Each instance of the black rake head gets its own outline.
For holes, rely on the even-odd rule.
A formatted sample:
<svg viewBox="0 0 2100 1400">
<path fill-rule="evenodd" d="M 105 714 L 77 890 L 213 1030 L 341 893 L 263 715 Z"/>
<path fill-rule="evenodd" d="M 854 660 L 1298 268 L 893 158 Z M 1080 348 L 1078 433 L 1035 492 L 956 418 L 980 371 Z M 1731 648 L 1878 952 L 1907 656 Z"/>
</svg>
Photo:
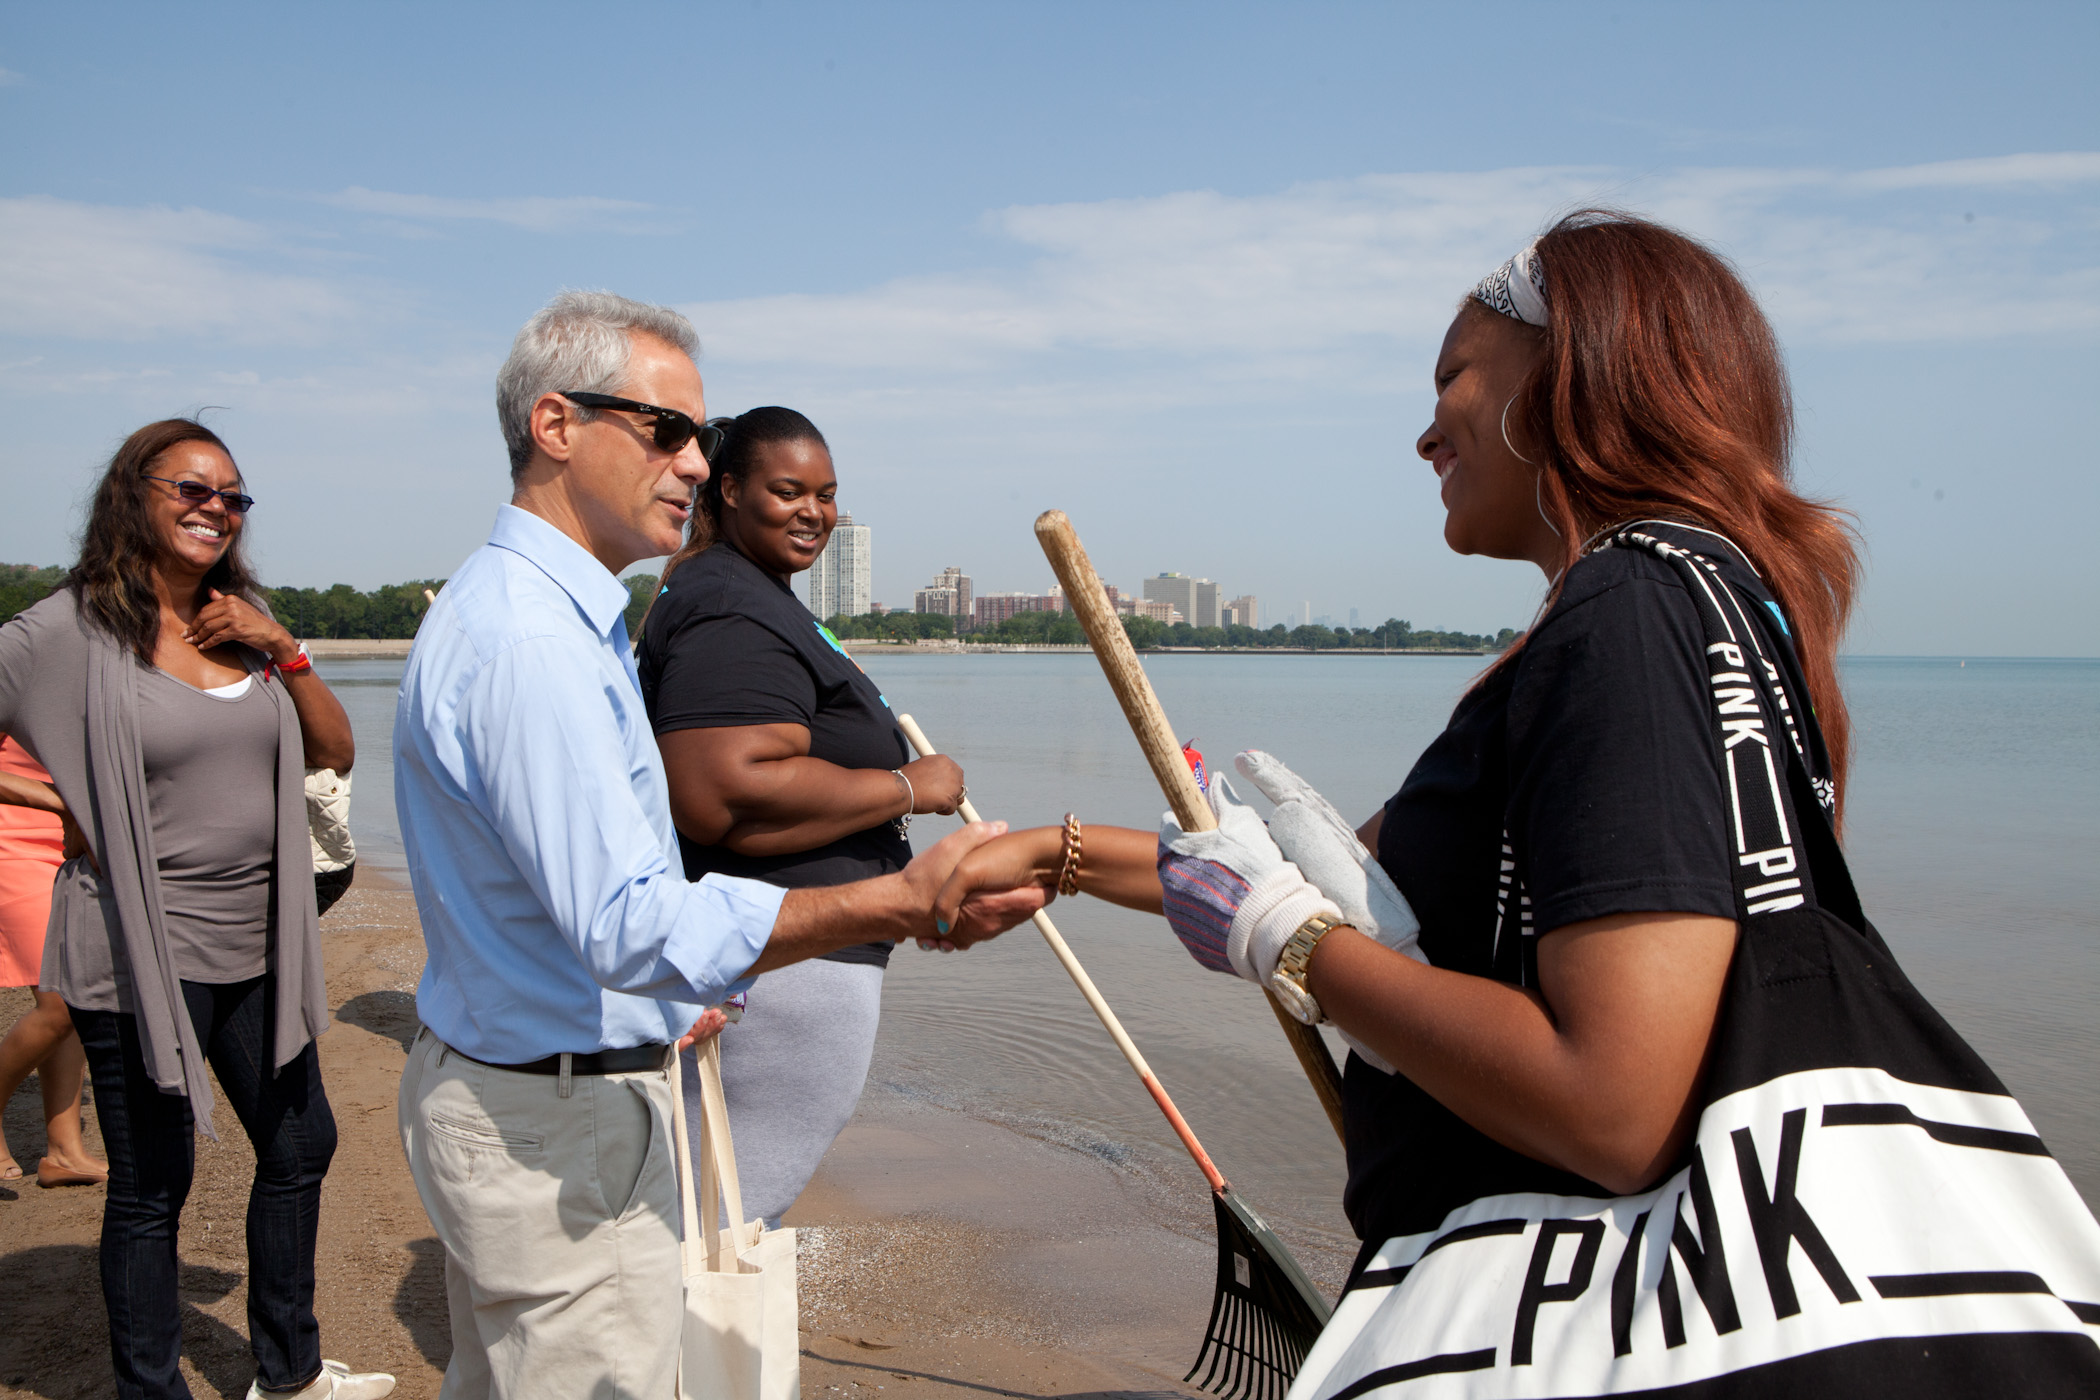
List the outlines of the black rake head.
<svg viewBox="0 0 2100 1400">
<path fill-rule="evenodd" d="M 1208 1360 L 1209 1368 L 1197 1386 L 1230 1400 L 1281 1400 L 1331 1313 L 1331 1308 L 1284 1246 L 1262 1220 L 1227 1189 L 1213 1195 L 1218 1229 L 1218 1270 L 1213 1308 L 1201 1351 L 1184 1382 L 1192 1381 Z"/>
</svg>

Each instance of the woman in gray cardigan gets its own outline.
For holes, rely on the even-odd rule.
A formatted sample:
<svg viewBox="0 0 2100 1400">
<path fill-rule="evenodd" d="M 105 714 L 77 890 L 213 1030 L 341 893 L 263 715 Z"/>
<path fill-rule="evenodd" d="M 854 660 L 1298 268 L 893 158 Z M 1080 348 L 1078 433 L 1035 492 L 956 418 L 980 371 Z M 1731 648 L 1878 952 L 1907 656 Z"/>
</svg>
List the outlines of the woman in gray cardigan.
<svg viewBox="0 0 2100 1400">
<path fill-rule="evenodd" d="M 250 1336 L 259 1374 L 250 1393 L 355 1400 L 388 1394 L 394 1379 L 322 1361 L 313 1304 L 318 1197 L 337 1139 L 312 1040 L 328 1023 L 302 779 L 307 765 L 349 770 L 355 752 L 348 718 L 292 637 L 269 616 L 239 546 L 249 498 L 223 441 L 199 423 L 175 418 L 140 428 L 117 451 L 95 494 L 79 560 L 63 589 L 0 627 L 0 726 L 51 772 L 50 785 L 0 773 L 0 801 L 57 813 L 66 832 L 40 984 L 62 995 L 87 1053 L 110 1171 L 100 1261 L 118 1396 L 184 1398 L 176 1249 L 179 1216 L 193 1176 L 195 1130 L 213 1133 L 209 1063 L 255 1149 L 257 1167 L 247 1213 Z"/>
</svg>

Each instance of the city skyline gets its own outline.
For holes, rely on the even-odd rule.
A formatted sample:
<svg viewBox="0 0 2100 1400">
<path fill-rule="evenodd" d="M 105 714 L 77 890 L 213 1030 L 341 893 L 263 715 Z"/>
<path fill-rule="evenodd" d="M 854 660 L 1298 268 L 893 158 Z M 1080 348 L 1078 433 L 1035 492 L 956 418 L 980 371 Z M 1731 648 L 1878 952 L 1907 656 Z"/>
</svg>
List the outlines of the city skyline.
<svg viewBox="0 0 2100 1400">
<path fill-rule="evenodd" d="M 1245 626 L 1260 630 L 1262 613 L 1258 596 L 1249 592 L 1225 600 L 1222 586 L 1215 581 L 1174 571 L 1162 571 L 1143 580 L 1134 594 L 1104 581 L 1104 589 L 1116 613 L 1149 618 L 1168 624 L 1187 622 L 1196 627 Z M 1020 612 L 1065 610 L 1062 586 L 1054 581 L 1040 592 L 1025 590 L 983 590 L 960 565 L 948 565 L 932 576 L 928 584 L 914 591 L 911 612 L 952 617 L 959 633 L 991 627 Z M 1347 611 L 1349 630 L 1359 628 L 1360 609 L 1351 606 Z M 872 611 L 902 611 L 887 608 L 882 600 L 872 600 Z"/>
</svg>

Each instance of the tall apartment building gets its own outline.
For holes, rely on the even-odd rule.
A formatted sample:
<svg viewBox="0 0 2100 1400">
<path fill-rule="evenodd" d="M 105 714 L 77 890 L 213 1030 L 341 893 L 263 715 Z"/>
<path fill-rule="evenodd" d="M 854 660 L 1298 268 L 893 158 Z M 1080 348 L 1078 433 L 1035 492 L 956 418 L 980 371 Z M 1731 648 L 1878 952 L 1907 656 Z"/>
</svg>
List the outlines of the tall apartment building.
<svg viewBox="0 0 2100 1400">
<path fill-rule="evenodd" d="M 1221 626 L 1239 625 L 1254 628 L 1260 628 L 1258 600 L 1255 595 L 1242 595 L 1221 607 Z"/>
<path fill-rule="evenodd" d="M 975 599 L 973 607 L 973 629 L 979 630 L 995 626 L 1000 622 L 1021 613 L 1042 611 L 1057 612 L 1064 610 L 1064 600 L 1061 593 L 1039 595 L 1022 593 L 1002 592 L 982 595 Z"/>
<path fill-rule="evenodd" d="M 824 620 L 836 615 L 859 616 L 871 610 L 871 526 L 853 524 L 850 514 L 841 513 L 828 544 L 808 572 L 809 608 L 816 617 Z"/>
<path fill-rule="evenodd" d="M 973 599 L 971 578 L 954 565 L 938 573 L 927 587 L 916 592 L 913 611 L 920 613 L 939 614 L 956 619 L 958 628 L 971 617 Z"/>
<path fill-rule="evenodd" d="M 1215 627 L 1220 625 L 1219 588 L 1215 581 L 1173 573 L 1164 573 L 1144 580 L 1143 591 L 1145 600 L 1167 602 L 1196 627 Z"/>
</svg>

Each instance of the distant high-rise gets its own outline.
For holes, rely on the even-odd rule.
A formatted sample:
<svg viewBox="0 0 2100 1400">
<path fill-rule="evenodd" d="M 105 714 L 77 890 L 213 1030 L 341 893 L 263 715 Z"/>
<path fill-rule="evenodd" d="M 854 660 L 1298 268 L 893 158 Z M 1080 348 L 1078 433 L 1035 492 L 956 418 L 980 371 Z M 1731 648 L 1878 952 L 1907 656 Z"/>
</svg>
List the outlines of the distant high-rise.
<svg viewBox="0 0 2100 1400">
<path fill-rule="evenodd" d="M 1029 612 L 1061 612 L 1065 610 L 1062 593 L 1034 594 L 1000 592 L 977 596 L 974 602 L 972 618 L 974 630 L 986 629 L 1018 614 Z"/>
<path fill-rule="evenodd" d="M 955 566 L 950 566 L 939 573 L 926 588 L 916 591 L 913 611 L 921 613 L 946 615 L 957 620 L 958 631 L 972 615 L 972 579 Z"/>
<path fill-rule="evenodd" d="M 859 616 L 871 611 L 871 526 L 853 524 L 850 514 L 842 513 L 826 546 L 809 571 L 809 608 L 816 617 L 824 620 L 836 615 Z"/>
<path fill-rule="evenodd" d="M 1311 626 L 1313 621 L 1312 606 L 1309 601 L 1301 601 L 1300 610 L 1300 625 Z"/>
<path fill-rule="evenodd" d="M 1348 611 L 1348 624 L 1351 629 L 1356 629 L 1359 625 L 1359 610 L 1352 606 Z"/>
<path fill-rule="evenodd" d="M 1175 573 L 1164 573 L 1144 580 L 1143 591 L 1146 600 L 1167 602 L 1195 627 L 1215 627 L 1220 625 L 1218 585 L 1214 581 Z"/>
<path fill-rule="evenodd" d="M 1221 625 L 1238 625 L 1253 628 L 1260 628 L 1258 600 L 1255 595 L 1244 595 L 1226 604 L 1221 611 Z"/>
</svg>

